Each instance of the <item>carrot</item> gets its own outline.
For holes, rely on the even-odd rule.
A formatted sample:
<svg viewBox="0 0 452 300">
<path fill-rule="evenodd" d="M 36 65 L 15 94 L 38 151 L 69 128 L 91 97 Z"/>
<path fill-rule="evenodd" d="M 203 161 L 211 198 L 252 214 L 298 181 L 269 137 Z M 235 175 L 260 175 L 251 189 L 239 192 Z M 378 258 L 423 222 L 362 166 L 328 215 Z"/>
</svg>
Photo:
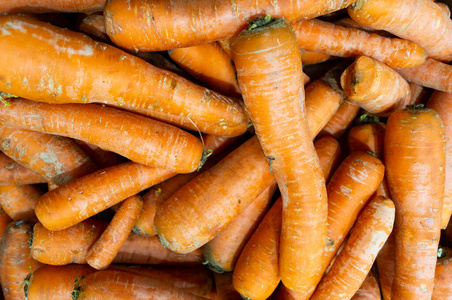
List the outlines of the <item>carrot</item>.
<svg viewBox="0 0 452 300">
<path fill-rule="evenodd" d="M 215 299 L 218 300 L 241 300 L 243 299 L 240 295 L 235 289 L 232 283 L 232 276 L 233 276 L 232 272 L 226 272 L 224 273 L 214 273 L 214 278 L 216 291 L 216 295 Z"/>
<path fill-rule="evenodd" d="M 377 256 L 376 261 L 381 292 L 384 300 L 391 300 L 391 294 L 395 268 L 395 248 L 394 231 L 391 234 Z"/>
<path fill-rule="evenodd" d="M 358 219 L 343 250 L 338 256 L 331 269 L 325 276 L 319 284 L 316 290 L 310 299 L 314 300 L 331 298 L 338 299 L 350 299 L 357 291 L 366 278 L 379 251 L 387 239 L 393 228 L 395 215 L 395 207 L 393 202 L 388 198 L 377 196 L 366 207 Z"/>
<path fill-rule="evenodd" d="M 350 67 L 345 70 L 341 77 L 341 85 L 348 98 L 360 107 L 373 114 L 377 114 L 383 116 L 387 116 L 392 112 L 407 105 L 411 99 L 411 90 L 406 80 L 391 68 L 382 63 L 370 58 L 363 56 L 359 56 Z"/>
<path fill-rule="evenodd" d="M 135 195 L 128 198 L 123 202 L 108 226 L 91 248 L 87 251 L 85 258 L 89 265 L 98 270 L 106 269 L 113 260 L 122 245 L 130 233 L 143 205 L 141 197 Z"/>
<path fill-rule="evenodd" d="M 442 200 L 444 193 L 445 167 L 445 142 L 444 131 L 441 121 L 437 112 L 431 109 L 424 109 L 409 108 L 392 113 L 388 119 L 386 127 L 384 152 L 387 180 L 391 196 L 396 206 L 395 237 L 395 275 L 392 287 L 392 294 L 394 299 L 430 299 L 432 294 L 437 250 L 440 235 Z"/>
<path fill-rule="evenodd" d="M 452 276 L 452 249 L 445 247 L 440 247 L 438 250 L 438 259 L 436 264 L 435 275 L 435 281 L 433 289 L 432 300 L 448 300 L 452 299 L 452 288 L 451 284 Z"/>
<path fill-rule="evenodd" d="M 0 31 L 2 52 L 0 58 L 4 62 L 0 69 L 0 75 L 3 79 L 0 83 L 0 91 L 32 100 L 56 103 L 102 103 L 147 114 L 155 118 L 181 125 L 190 129 L 220 135 L 239 135 L 245 132 L 248 124 L 248 119 L 238 99 L 227 97 L 194 84 L 183 78 L 170 72 L 156 68 L 142 60 L 112 46 L 94 41 L 85 35 L 56 27 L 25 16 L 8 15 L 0 17 Z M 78 77 L 74 74 L 85 74 Z"/>
<path fill-rule="evenodd" d="M 339 142 L 331 136 L 326 136 L 319 139 L 314 142 L 314 146 L 316 150 L 322 170 L 326 182 L 328 182 L 333 173 L 340 162 L 341 154 L 341 148 Z"/>
<path fill-rule="evenodd" d="M 45 183 L 46 180 L 31 170 L 19 164 L 7 156 L 2 152 L 0 152 L 0 186 L 9 185 L 21 185 L 41 183 Z"/>
<path fill-rule="evenodd" d="M 32 224 L 25 221 L 14 221 L 9 224 L 3 234 L 0 244 L 0 281 L 3 291 L 3 295 L 6 300 L 13 299 L 25 299 L 24 291 L 21 288 L 22 282 L 30 271 L 34 271 L 42 266 L 42 264 L 31 257 L 29 247 L 29 240 L 32 233 Z"/>
<path fill-rule="evenodd" d="M 283 209 L 280 251 L 280 266 L 281 279 L 288 288 L 301 291 L 313 277 L 321 262 L 326 234 L 327 210 L 327 203 L 325 182 L 313 144 L 306 117 L 303 88 L 301 77 L 302 69 L 300 51 L 291 25 L 282 19 L 267 18 L 257 19 L 257 22 L 265 21 L 269 24 L 254 23 L 256 28 L 252 24 L 247 30 L 243 30 L 231 44 L 237 71 L 238 80 L 246 108 L 254 125 L 259 141 L 266 156 L 269 160 L 283 199 Z"/>
<path fill-rule="evenodd" d="M 367 32 L 362 30 L 346 27 L 315 19 L 292 24 L 297 37 L 300 48 L 309 51 L 316 51 L 339 57 L 350 57 L 367 56 L 382 62 L 391 67 L 396 68 L 407 68 L 419 65 L 423 63 L 427 56 L 423 48 L 412 42 L 403 39 L 382 37 L 377 34 Z"/>
<path fill-rule="evenodd" d="M 170 57 L 174 61 L 183 69 L 186 71 L 196 79 L 207 86 L 208 88 L 227 96 L 240 97 L 240 90 L 237 82 L 235 69 L 228 55 L 224 52 L 219 44 L 215 42 L 184 48 L 176 48 L 168 51 Z"/>
<path fill-rule="evenodd" d="M 0 125 L 0 140 L 1 138 L 0 150 L 17 162 L 32 170 L 46 179 L 49 184 L 58 186 L 63 185 L 72 180 L 96 171 L 97 167 L 87 154 L 72 140 L 68 138 L 28 130 L 12 128 Z"/>
<path fill-rule="evenodd" d="M 20 186 L 0 186 L 0 204 L 3 209 L 8 215 L 12 219 L 16 221 L 22 220 L 26 220 L 32 222 L 36 222 L 37 220 L 34 210 L 36 204 L 40 196 L 43 194 L 40 188 L 35 185 L 24 185 Z"/>
<path fill-rule="evenodd" d="M 196 170 L 200 162 L 202 153 L 202 144 L 196 137 L 174 126 L 131 113 L 108 107 L 99 106 L 94 104 L 67 104 L 61 105 L 35 102 L 21 99 L 9 100 L 11 105 L 0 110 L 0 121 L 3 125 L 70 137 L 91 143 L 104 149 L 118 153 L 138 163 L 157 166 L 182 173 L 187 173 Z M 29 114 L 32 109 L 33 115 Z"/>
<path fill-rule="evenodd" d="M 5 230 L 8 225 L 12 220 L 11 219 L 1 206 L 0 207 L 0 240 Z"/>
<path fill-rule="evenodd" d="M 155 168 L 131 162 L 130 162 L 97 171 L 78 179 L 74 180 L 63 186 L 48 192 L 41 197 L 35 207 L 35 213 L 41 223 L 49 230 L 62 230 L 78 223 L 94 215 L 147 188 L 175 175 L 175 173 L 158 168 Z"/>
<path fill-rule="evenodd" d="M 0 14 L 7 13 L 44 13 L 60 11 L 63 12 L 80 12 L 99 11 L 103 9 L 106 0 L 87 0 L 65 1 L 57 0 L 59 1 L 37 0 L 18 0 L 13 2 L 5 1 L 0 4 Z"/>
<path fill-rule="evenodd" d="M 93 161 L 99 169 L 110 167 L 116 165 L 126 162 L 125 158 L 113 152 L 103 150 L 99 147 L 95 145 L 82 141 L 78 140 L 74 140 L 80 147 Z"/>
<path fill-rule="evenodd" d="M 351 126 L 353 121 L 358 114 L 359 110 L 359 106 L 353 103 L 346 99 L 341 104 L 334 115 L 330 118 L 326 125 L 323 127 L 319 134 L 320 137 L 326 135 L 330 135 L 337 139 L 339 139 L 347 130 Z"/>
<path fill-rule="evenodd" d="M 267 160 L 263 156 L 263 152 L 256 137 L 253 137 L 231 153 L 213 167 L 198 175 L 175 193 L 160 206 L 154 219 L 155 229 L 162 244 L 169 249 L 178 253 L 187 253 L 202 246 L 212 239 L 218 232 L 224 228 L 242 211 L 267 187 L 273 182 L 275 176 L 270 172 Z"/>
<path fill-rule="evenodd" d="M 234 36 L 246 27 L 246 22 L 250 21 L 259 16 L 270 14 L 274 17 L 283 17 L 289 22 L 295 22 L 329 13 L 346 7 L 351 4 L 353 0 L 317 1 L 281 1 L 274 3 L 262 1 L 252 2 L 244 1 L 224 2 L 218 3 L 211 1 L 207 2 L 199 1 L 188 3 L 184 0 L 174 1 L 169 4 L 165 1 L 156 1 L 150 2 L 142 0 L 127 1 L 123 0 L 111 0 L 106 3 L 104 13 L 106 17 L 107 33 L 115 44 L 125 48 L 146 51 L 157 51 L 192 46 L 215 41 Z"/>
<path fill-rule="evenodd" d="M 271 295 L 278 285 L 280 281 L 280 275 L 279 268 L 280 260 L 278 250 L 280 247 L 280 239 L 282 220 L 282 198 L 280 197 L 268 212 L 250 239 L 241 253 L 238 260 L 233 273 L 233 283 L 234 287 L 241 295 L 244 299 L 266 299 Z"/>
<path fill-rule="evenodd" d="M 362 284 L 351 300 L 381 300 L 381 297 L 380 288 L 375 276 L 372 271 L 373 270 L 370 270 L 367 276 Z"/>
<path fill-rule="evenodd" d="M 337 20 L 333 21 L 335 22 L 333 23 L 344 27 L 357 29 L 359 30 L 363 30 L 370 33 L 374 33 L 379 35 L 383 37 L 394 37 L 394 35 L 386 31 L 382 30 L 377 30 L 377 29 L 360 24 L 349 17 L 344 17 L 344 18 Z"/>
<path fill-rule="evenodd" d="M 335 58 L 325 53 L 302 50 L 301 49 L 301 54 L 302 64 L 305 65 L 310 65 L 320 63 L 333 59 Z"/>
<path fill-rule="evenodd" d="M 268 210 L 271 204 L 270 202 L 277 187 L 276 181 L 270 185 L 245 208 L 229 225 L 210 241 L 203 246 L 203 250 L 204 264 L 214 271 L 219 273 L 232 271 L 236 263 L 243 248 Z"/>
<path fill-rule="evenodd" d="M 444 127 L 446 143 L 446 147 L 445 182 L 441 221 L 441 228 L 445 229 L 449 222 L 452 212 L 452 109 L 450 105 L 452 105 L 452 94 L 438 91 L 435 91 L 428 101 L 426 106 L 436 111 L 441 119 Z"/>
<path fill-rule="evenodd" d="M 449 19 L 451 15 L 451 12 L 449 6 L 445 3 L 438 2 L 436 3 L 438 6 Z"/>
<path fill-rule="evenodd" d="M 351 5 L 348 9 L 349 16 L 360 24 L 371 27 L 388 31 L 402 38 L 412 41 L 425 49 L 428 56 L 446 62 L 452 60 L 452 21 L 437 4 L 429 0 L 412 0 L 408 1 L 378 0 L 369 1 L 363 0 L 358 0 Z M 430 22 L 425 20 L 435 20 L 435 22 Z M 435 33 L 432 37 L 433 32 Z"/>
<path fill-rule="evenodd" d="M 78 31 L 85 33 L 93 39 L 100 42 L 105 43 L 111 43 L 110 39 L 106 32 L 105 23 L 105 18 L 103 15 L 95 14 L 90 14 L 83 18 L 78 26 Z"/>
</svg>

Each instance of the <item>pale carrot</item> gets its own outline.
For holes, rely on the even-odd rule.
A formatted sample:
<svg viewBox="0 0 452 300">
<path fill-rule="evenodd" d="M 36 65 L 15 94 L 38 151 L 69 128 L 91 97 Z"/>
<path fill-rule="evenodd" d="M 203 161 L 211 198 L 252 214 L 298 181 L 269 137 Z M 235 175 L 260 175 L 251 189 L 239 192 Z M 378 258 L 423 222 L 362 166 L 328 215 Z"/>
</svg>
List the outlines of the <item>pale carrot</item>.
<svg viewBox="0 0 452 300">
<path fill-rule="evenodd" d="M 2 152 L 0 152 L 0 185 L 21 185 L 41 183 L 45 183 L 46 181 L 45 179 L 31 170 L 19 164 L 7 156 Z"/>
<path fill-rule="evenodd" d="M 12 219 L 16 221 L 25 220 L 32 222 L 36 222 L 37 220 L 34 210 L 36 204 L 39 198 L 43 194 L 41 190 L 38 186 L 34 185 L 21 185 L 19 186 L 0 186 L 0 204 L 3 209 Z"/>
</svg>

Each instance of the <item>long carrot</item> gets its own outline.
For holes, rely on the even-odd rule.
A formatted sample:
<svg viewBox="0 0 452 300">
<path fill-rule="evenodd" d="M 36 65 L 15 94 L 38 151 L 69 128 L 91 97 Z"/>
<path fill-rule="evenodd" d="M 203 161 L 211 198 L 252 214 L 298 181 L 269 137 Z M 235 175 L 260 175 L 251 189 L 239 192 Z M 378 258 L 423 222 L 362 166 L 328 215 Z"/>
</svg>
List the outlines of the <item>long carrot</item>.
<svg viewBox="0 0 452 300">
<path fill-rule="evenodd" d="M 437 4 L 429 0 L 412 0 L 408 1 L 378 0 L 369 1 L 363 0 L 358 0 L 351 5 L 348 9 L 349 16 L 360 24 L 378 29 L 382 29 L 390 32 L 400 37 L 414 42 L 424 48 L 428 56 L 446 62 L 452 60 L 452 21 Z M 435 20 L 435 22 L 430 22 L 425 20 Z M 433 31 L 436 34 L 432 35 Z"/>
<path fill-rule="evenodd" d="M 294 22 L 318 16 L 344 8 L 351 4 L 354 0 L 315 1 L 309 0 L 288 1 L 284 0 L 273 3 L 264 1 L 250 2 L 243 0 L 217 3 L 213 1 L 195 1 L 188 3 L 183 0 L 168 2 L 163 0 L 150 2 L 143 0 L 128 1 L 124 0 L 109 0 L 106 5 L 104 13 L 106 17 L 107 32 L 113 42 L 125 48 L 149 51 L 156 51 L 197 45 L 230 37 L 238 33 L 246 27 L 246 22 L 253 20 L 257 17 L 269 14 L 275 17 L 283 17 L 289 22 Z"/>
<path fill-rule="evenodd" d="M 321 138 L 320 138 L 314 142 L 314 146 L 316 150 L 322 170 L 326 182 L 328 182 L 330 178 L 334 172 L 340 162 L 341 156 L 341 146 L 337 140 L 330 136 L 326 136 Z"/>
<path fill-rule="evenodd" d="M 20 99 L 10 99 L 10 106 L 0 108 L 0 123 L 8 126 L 71 137 L 97 145 L 103 149 L 113 151 L 139 163 L 158 166 L 182 173 L 187 173 L 196 170 L 200 162 L 202 153 L 202 144 L 196 137 L 174 126 L 131 113 L 108 107 L 91 104 L 66 104 L 62 105 L 42 103 Z"/>
<path fill-rule="evenodd" d="M 409 108 L 392 113 L 387 121 L 384 151 L 387 180 L 391 196 L 396 206 L 395 237 L 395 276 L 392 288 L 392 299 L 430 299 L 432 294 L 437 250 L 440 234 L 442 200 L 444 193 L 445 167 L 445 140 L 443 127 L 437 112 L 431 109 L 413 108 Z"/>
<path fill-rule="evenodd" d="M 0 152 L 0 185 L 21 185 L 41 183 L 45 183 L 46 180 L 31 170 L 19 164 L 7 156 L 2 152 Z"/>
<path fill-rule="evenodd" d="M 452 299 L 452 286 L 451 282 L 452 278 L 452 249 L 445 247 L 440 247 L 438 250 L 438 259 L 436 264 L 435 275 L 435 281 L 433 289 L 432 300 L 448 300 Z"/>
<path fill-rule="evenodd" d="M 312 140 L 306 117 L 303 88 L 301 77 L 302 69 L 300 51 L 291 25 L 282 19 L 273 19 L 265 17 L 256 21 L 265 20 L 268 24 L 261 24 L 242 31 L 231 44 L 239 82 L 246 108 L 254 125 L 260 143 L 274 173 L 283 199 L 283 210 L 280 252 L 280 265 L 281 279 L 288 288 L 295 290 L 301 290 L 311 281 L 321 262 L 326 234 L 327 218 L 327 203 L 325 182 Z"/>
<path fill-rule="evenodd" d="M 149 114 L 155 118 L 178 124 L 193 130 L 220 135 L 239 135 L 246 131 L 248 119 L 238 99 L 227 97 L 192 83 L 173 73 L 159 69 L 132 55 L 107 44 L 96 42 L 85 35 L 56 27 L 25 16 L 7 15 L 0 17 L 1 54 L 0 60 L 4 61 L 0 69 L 0 91 L 32 100 L 59 103 L 101 103 Z"/>
<path fill-rule="evenodd" d="M 106 0 L 87 0 L 65 1 L 57 0 L 59 1 L 37 0 L 20 0 L 12 2 L 8 1 L 0 3 L 0 14 L 7 13 L 44 13 L 60 11 L 63 12 L 82 12 L 99 11 L 103 9 Z"/>
<path fill-rule="evenodd" d="M 367 276 L 362 284 L 355 294 L 351 299 L 352 300 L 381 300 L 381 294 L 379 285 L 375 276 L 371 269 Z"/>
<path fill-rule="evenodd" d="M 161 169 L 130 162 L 100 170 L 78 179 L 72 181 L 65 185 L 48 192 L 41 197 L 35 207 L 36 215 L 41 223 L 49 230 L 62 230 L 78 223 L 114 205 L 127 198 L 138 193 L 147 188 L 175 175 L 175 173 Z"/>
<path fill-rule="evenodd" d="M 367 32 L 359 29 L 349 28 L 315 19 L 292 24 L 297 37 L 300 48 L 310 51 L 317 51 L 340 57 L 356 57 L 364 55 L 380 61 L 393 68 L 408 68 L 422 64 L 426 58 L 426 54 L 423 48 L 412 42 L 403 39 L 382 37 L 377 34 Z"/>
<path fill-rule="evenodd" d="M 41 190 L 38 186 L 34 185 L 23 185 L 19 186 L 0 186 L 0 204 L 3 209 L 13 220 L 17 221 L 22 220 L 26 220 L 32 222 L 36 222 L 37 220 L 34 210 L 36 204 L 39 198 L 43 194 Z"/>
<path fill-rule="evenodd" d="M 321 136 L 330 135 L 337 139 L 339 139 L 347 130 L 351 126 L 353 121 L 359 113 L 359 106 L 353 103 L 346 99 L 341 104 L 334 115 L 330 118 L 326 125 L 323 127 L 319 134 Z"/>
<path fill-rule="evenodd" d="M 332 298 L 337 299 L 351 299 L 364 281 L 378 253 L 393 229 L 395 214 L 395 207 L 393 202 L 388 198 L 377 196 L 366 207 L 356 222 L 356 224 L 344 248 L 335 261 L 331 269 L 325 276 L 319 284 L 316 290 L 310 299 L 315 300 Z"/>
</svg>

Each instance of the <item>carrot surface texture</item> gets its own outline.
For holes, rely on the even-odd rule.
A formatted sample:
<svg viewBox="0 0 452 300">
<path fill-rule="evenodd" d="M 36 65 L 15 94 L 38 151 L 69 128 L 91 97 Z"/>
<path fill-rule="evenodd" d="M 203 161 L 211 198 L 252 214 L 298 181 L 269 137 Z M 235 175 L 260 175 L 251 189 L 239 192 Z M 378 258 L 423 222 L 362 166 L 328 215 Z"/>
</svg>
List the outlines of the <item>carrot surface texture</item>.
<svg viewBox="0 0 452 300">
<path fill-rule="evenodd" d="M 6 15 L 0 17 L 1 54 L 0 60 L 4 61 L 0 69 L 0 91 L 32 100 L 54 103 L 101 103 L 141 112 L 150 116 L 203 132 L 221 135 L 239 135 L 247 131 L 248 119 L 238 99 L 227 97 L 197 85 L 173 73 L 159 69 L 132 55 L 107 44 L 97 42 L 85 35 L 56 27 L 25 16 Z"/>
<path fill-rule="evenodd" d="M 281 279 L 288 288 L 300 291 L 313 279 L 321 264 L 326 235 L 327 215 L 327 202 L 325 182 L 317 155 L 313 145 L 306 118 L 306 109 L 304 101 L 304 90 L 302 82 L 302 68 L 300 50 L 291 25 L 282 19 L 272 19 L 267 17 L 258 19 L 247 30 L 243 30 L 231 44 L 240 87 L 246 108 L 254 125 L 260 143 L 274 173 L 283 199 L 283 209 L 280 251 L 280 267 Z"/>
<path fill-rule="evenodd" d="M 395 237 L 395 275 L 392 287 L 392 299 L 430 299 L 432 295 L 437 251 L 440 235 L 442 200 L 444 193 L 445 169 L 445 140 L 443 127 L 437 112 L 431 109 L 413 108 L 409 108 L 392 113 L 387 121 L 384 145 L 384 152 L 387 180 L 391 196 L 396 206 L 396 216 L 394 229 Z"/>
<path fill-rule="evenodd" d="M 7 13 L 37 13 L 60 12 L 85 12 L 98 11 L 102 10 L 105 4 L 106 0 L 86 0 L 64 1 L 59 0 L 55 1 L 41 0 L 18 0 L 16 1 L 5 1 L 0 4 L 0 14 Z"/>
<path fill-rule="evenodd" d="M 347 99 L 345 99 L 341 104 L 334 115 L 333 115 L 321 130 L 319 136 L 331 135 L 338 140 L 347 130 L 351 126 L 354 119 L 355 119 L 359 112 L 360 107 Z"/>
<path fill-rule="evenodd" d="M 314 146 L 316 150 L 325 180 L 327 183 L 336 169 L 340 162 L 341 156 L 341 146 L 337 140 L 330 136 L 326 136 L 321 138 L 320 138 L 314 142 Z"/>
</svg>

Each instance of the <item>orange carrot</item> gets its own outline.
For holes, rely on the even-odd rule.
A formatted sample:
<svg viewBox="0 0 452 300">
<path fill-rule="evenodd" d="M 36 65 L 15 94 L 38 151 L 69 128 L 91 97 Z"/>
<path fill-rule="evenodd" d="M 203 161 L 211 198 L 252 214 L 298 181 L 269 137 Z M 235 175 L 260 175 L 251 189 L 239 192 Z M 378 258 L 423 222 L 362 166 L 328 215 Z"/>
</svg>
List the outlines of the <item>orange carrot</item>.
<svg viewBox="0 0 452 300">
<path fill-rule="evenodd" d="M 394 231 L 391 234 L 377 256 L 376 261 L 381 292 L 384 300 L 391 300 L 391 294 L 395 268 L 395 248 Z"/>
<path fill-rule="evenodd" d="M 366 26 L 363 25 L 358 23 L 349 17 L 344 17 L 344 18 L 337 20 L 334 21 L 334 25 L 335 24 L 346 27 L 351 28 L 362 30 L 363 30 L 370 33 L 375 33 L 383 37 L 394 37 L 394 35 L 386 31 L 382 30 L 378 30 L 374 28 Z"/>
<path fill-rule="evenodd" d="M 0 186 L 0 205 L 9 216 L 12 219 L 16 221 L 22 220 L 26 220 L 32 222 L 36 222 L 37 220 L 34 210 L 36 204 L 40 196 L 43 194 L 40 188 L 35 185 L 23 185 L 21 186 Z"/>
<path fill-rule="evenodd" d="M 373 270 L 370 270 L 367 276 L 362 284 L 351 300 L 381 300 L 381 296 L 380 289 L 379 285 L 372 271 Z"/>
<path fill-rule="evenodd" d="M 71 137 L 91 143 L 107 150 L 113 151 L 139 163 L 158 166 L 181 173 L 187 173 L 196 170 L 200 162 L 202 153 L 202 144 L 196 137 L 174 126 L 131 113 L 108 107 L 99 106 L 94 104 L 67 104 L 61 105 L 35 102 L 21 99 L 9 100 L 10 106 L 0 109 L 0 123 L 8 126 Z M 32 109 L 33 115 L 29 114 Z"/>
<path fill-rule="evenodd" d="M 291 25 L 282 19 L 265 18 L 256 20 L 247 30 L 243 30 L 231 44 L 237 71 L 238 80 L 247 111 L 252 121 L 264 153 L 269 160 L 283 199 L 283 209 L 279 264 L 281 279 L 288 288 L 295 290 L 301 290 L 312 280 L 320 265 L 326 236 L 327 216 L 327 203 L 325 182 L 317 155 L 316 155 L 306 117 L 304 98 L 304 90 L 301 79 L 302 69 L 300 51 Z"/>
<path fill-rule="evenodd" d="M 318 155 L 323 174 L 327 183 L 334 172 L 340 161 L 341 155 L 341 148 L 339 142 L 331 136 L 326 136 L 319 139 L 314 142 L 314 146 L 316 150 L 317 155 Z"/>
<path fill-rule="evenodd" d="M 0 205 L 0 240 L 5 230 L 8 225 L 12 220 L 11 219 L 6 213 Z"/>
<path fill-rule="evenodd" d="M 106 269 L 113 260 L 122 245 L 130 233 L 137 218 L 142 208 L 143 203 L 141 197 L 134 195 L 123 201 L 123 202 L 108 226 L 91 248 L 87 251 L 85 258 L 89 265 L 98 270 Z"/>
<path fill-rule="evenodd" d="M 451 286 L 452 278 L 452 249 L 445 247 L 440 247 L 438 250 L 438 259 L 436 264 L 435 275 L 435 281 L 433 289 L 432 300 L 448 300 L 452 299 L 452 284 Z"/>
<path fill-rule="evenodd" d="M 18 0 L 13 2 L 5 1 L 0 4 L 0 14 L 7 13 L 44 13 L 60 11 L 63 12 L 82 12 L 99 11 L 103 9 L 106 0 L 85 0 L 67 1 L 29 0 Z"/>
<path fill-rule="evenodd" d="M 227 97 L 197 85 L 173 73 L 159 69 L 132 55 L 107 44 L 99 43 L 80 33 L 65 30 L 25 16 L 7 15 L 0 17 L 0 46 L 3 50 L 0 54 L 0 60 L 4 62 L 0 69 L 0 75 L 3 79 L 0 83 L 0 91 L 32 100 L 56 103 L 102 103 L 147 114 L 155 118 L 178 124 L 190 129 L 220 135 L 239 135 L 245 132 L 248 124 L 248 119 L 238 99 Z M 74 74 L 85 74 L 80 77 Z"/>
<path fill-rule="evenodd" d="M 426 54 L 423 48 L 412 42 L 403 39 L 382 37 L 377 34 L 367 32 L 359 29 L 349 28 L 315 19 L 292 24 L 297 37 L 300 48 L 309 51 L 317 51 L 340 57 L 356 57 L 364 55 L 380 61 L 393 68 L 408 68 L 422 64 L 426 58 Z"/>
<path fill-rule="evenodd" d="M 19 164 L 7 156 L 2 152 L 0 152 L 0 185 L 21 185 L 41 183 L 45 183 L 46 180 L 31 170 Z"/>
<path fill-rule="evenodd" d="M 78 223 L 94 215 L 147 188 L 175 175 L 176 173 L 131 162 L 129 162 L 123 164 L 100 170 L 78 179 L 74 180 L 63 186 L 48 192 L 41 197 L 35 207 L 35 211 L 36 215 L 43 226 L 50 230 L 62 230 Z"/>
<path fill-rule="evenodd" d="M 359 56 L 350 67 L 345 70 L 341 77 L 341 85 L 348 98 L 356 104 L 370 113 L 385 116 L 398 109 L 406 106 L 411 101 L 411 90 L 409 85 L 403 77 L 386 65 L 378 61 L 364 56 Z"/>
<path fill-rule="evenodd" d="M 387 239 L 393 228 L 395 215 L 395 207 L 393 202 L 388 198 L 377 196 L 366 207 L 358 219 L 343 250 L 338 256 L 331 269 L 325 276 L 319 284 L 316 290 L 310 299 L 315 300 L 332 298 L 337 299 L 351 299 L 366 278 L 379 251 Z"/>
<path fill-rule="evenodd" d="M 218 300 L 241 300 L 243 299 L 240 295 L 235 289 L 232 283 L 232 276 L 233 276 L 232 272 L 227 272 L 225 273 L 214 273 L 214 278 L 216 291 L 216 295 L 215 299 Z"/>
<path fill-rule="evenodd" d="M 437 250 L 440 235 L 442 200 L 444 193 L 445 169 L 445 140 L 443 127 L 437 112 L 431 109 L 424 109 L 408 108 L 403 110 L 392 113 L 387 121 L 384 145 L 384 152 L 387 180 L 391 196 L 396 206 L 395 237 L 395 275 L 392 287 L 392 299 L 430 299 L 432 294 Z"/>
<path fill-rule="evenodd" d="M 331 59 L 335 58 L 325 53 L 317 52 L 302 50 L 301 53 L 302 64 L 305 65 L 310 65 L 319 63 L 324 62 Z"/>
<path fill-rule="evenodd" d="M 359 106 L 351 102 L 346 99 L 341 104 L 334 115 L 331 117 L 327 123 L 322 129 L 319 134 L 319 136 L 331 135 L 338 140 L 347 130 L 351 125 L 353 121 L 358 114 L 359 110 Z"/>
<path fill-rule="evenodd" d="M 348 9 L 349 16 L 360 24 L 371 27 L 388 31 L 400 37 L 414 42 L 424 48 L 428 56 L 446 62 L 452 60 L 452 21 L 437 4 L 429 0 L 412 0 L 408 1 L 378 0 L 369 1 L 365 0 L 358 0 L 351 5 Z M 435 22 L 430 22 L 425 20 L 435 20 Z"/>
<path fill-rule="evenodd" d="M 125 158 L 113 152 L 103 150 L 99 147 L 95 145 L 82 141 L 78 140 L 74 140 L 80 147 L 93 161 L 97 166 L 100 169 L 106 168 L 126 162 Z"/>
</svg>

